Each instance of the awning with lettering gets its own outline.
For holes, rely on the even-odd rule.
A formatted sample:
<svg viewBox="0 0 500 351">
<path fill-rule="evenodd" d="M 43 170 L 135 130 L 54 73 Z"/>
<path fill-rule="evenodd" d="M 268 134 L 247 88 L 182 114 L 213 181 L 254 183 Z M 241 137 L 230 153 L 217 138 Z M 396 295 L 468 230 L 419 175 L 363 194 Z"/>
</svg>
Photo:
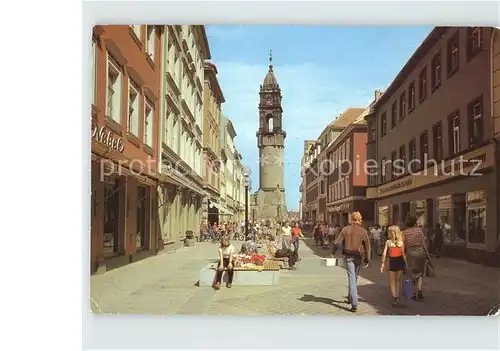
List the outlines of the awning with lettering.
<svg viewBox="0 0 500 351">
<path fill-rule="evenodd" d="M 215 208 L 219 210 L 219 215 L 231 215 L 235 214 L 233 213 L 226 208 L 226 207 L 221 204 L 216 203 L 211 201 L 208 207 L 209 207 L 209 213 L 210 211 L 211 213 L 210 208 Z"/>
</svg>

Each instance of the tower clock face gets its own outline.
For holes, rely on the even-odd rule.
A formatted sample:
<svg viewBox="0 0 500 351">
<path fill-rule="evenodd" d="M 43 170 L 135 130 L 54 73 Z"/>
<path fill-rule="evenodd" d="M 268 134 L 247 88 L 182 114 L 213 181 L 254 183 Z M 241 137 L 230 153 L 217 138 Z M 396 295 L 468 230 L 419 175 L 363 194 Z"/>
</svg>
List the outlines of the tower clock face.
<svg viewBox="0 0 500 351">
<path fill-rule="evenodd" d="M 272 97 L 271 96 L 267 96 L 266 99 L 266 104 L 269 105 L 267 106 L 272 105 L 273 101 Z"/>
</svg>

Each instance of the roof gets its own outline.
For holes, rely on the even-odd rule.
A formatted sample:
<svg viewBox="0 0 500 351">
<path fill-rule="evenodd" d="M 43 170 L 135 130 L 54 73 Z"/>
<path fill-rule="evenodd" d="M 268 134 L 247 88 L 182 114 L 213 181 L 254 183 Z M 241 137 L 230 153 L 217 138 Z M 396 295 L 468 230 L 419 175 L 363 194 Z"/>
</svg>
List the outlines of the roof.
<svg viewBox="0 0 500 351">
<path fill-rule="evenodd" d="M 367 108 L 347 108 L 343 113 L 339 115 L 339 117 L 332 122 L 331 121 L 330 126 L 338 128 L 344 128 L 355 121 L 365 110 Z"/>
<path fill-rule="evenodd" d="M 264 79 L 263 86 L 273 86 L 278 87 L 278 83 L 276 78 L 274 74 L 273 65 L 271 64 L 270 63 L 268 72 L 266 75 Z"/>
</svg>

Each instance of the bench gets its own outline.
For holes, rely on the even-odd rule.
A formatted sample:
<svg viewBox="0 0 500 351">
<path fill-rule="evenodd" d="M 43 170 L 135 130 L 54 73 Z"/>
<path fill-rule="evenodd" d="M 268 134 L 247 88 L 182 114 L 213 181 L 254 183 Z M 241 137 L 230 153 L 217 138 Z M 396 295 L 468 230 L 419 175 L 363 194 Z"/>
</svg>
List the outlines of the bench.
<svg viewBox="0 0 500 351">
<path fill-rule="evenodd" d="M 289 267 L 288 257 L 275 257 L 271 252 L 269 243 L 268 243 L 264 246 L 266 246 L 268 259 L 271 261 L 279 262 L 281 267 L 285 269 L 288 269 Z"/>
<path fill-rule="evenodd" d="M 278 262 L 265 260 L 262 270 L 254 269 L 247 269 L 239 267 L 234 267 L 233 286 L 260 286 L 279 285 L 280 267 Z M 210 263 L 200 270 L 199 283 L 199 287 L 212 287 L 214 283 L 217 266 L 217 262 L 213 263 Z M 224 269 L 222 280 L 223 285 L 227 282 L 227 269 Z"/>
</svg>

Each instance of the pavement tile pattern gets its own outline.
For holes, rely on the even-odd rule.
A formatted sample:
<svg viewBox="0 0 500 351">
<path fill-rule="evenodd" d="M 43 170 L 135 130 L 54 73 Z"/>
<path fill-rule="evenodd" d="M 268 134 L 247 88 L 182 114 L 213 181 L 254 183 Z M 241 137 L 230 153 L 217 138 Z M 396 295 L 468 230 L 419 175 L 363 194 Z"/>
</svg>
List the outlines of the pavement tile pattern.
<svg viewBox="0 0 500 351">
<path fill-rule="evenodd" d="M 170 314 L 257 315 L 355 315 L 348 311 L 349 306 L 343 302 L 347 291 L 347 282 L 345 270 L 339 267 L 326 267 L 321 265 L 321 258 L 329 256 L 329 250 L 316 247 L 311 239 L 304 239 L 300 249 L 301 260 L 296 270 L 282 271 L 279 286 L 234 286 L 230 289 L 223 287 L 218 292 L 210 288 L 196 286 L 200 269 L 215 259 L 218 246 L 212 243 L 198 243 L 193 247 L 183 247 L 172 253 L 165 253 L 98 275 L 91 276 L 91 308 L 94 313 L 145 314 Z M 404 308 L 391 308 L 387 274 L 379 273 L 379 262 L 373 262 L 370 267 L 361 269 L 358 285 L 360 304 L 357 315 L 484 315 L 494 303 L 500 300 L 500 269 L 446 258 L 434 259 L 438 276 L 424 280 L 425 302 L 403 301 Z M 241 243 L 233 242 L 237 247 Z"/>
</svg>

